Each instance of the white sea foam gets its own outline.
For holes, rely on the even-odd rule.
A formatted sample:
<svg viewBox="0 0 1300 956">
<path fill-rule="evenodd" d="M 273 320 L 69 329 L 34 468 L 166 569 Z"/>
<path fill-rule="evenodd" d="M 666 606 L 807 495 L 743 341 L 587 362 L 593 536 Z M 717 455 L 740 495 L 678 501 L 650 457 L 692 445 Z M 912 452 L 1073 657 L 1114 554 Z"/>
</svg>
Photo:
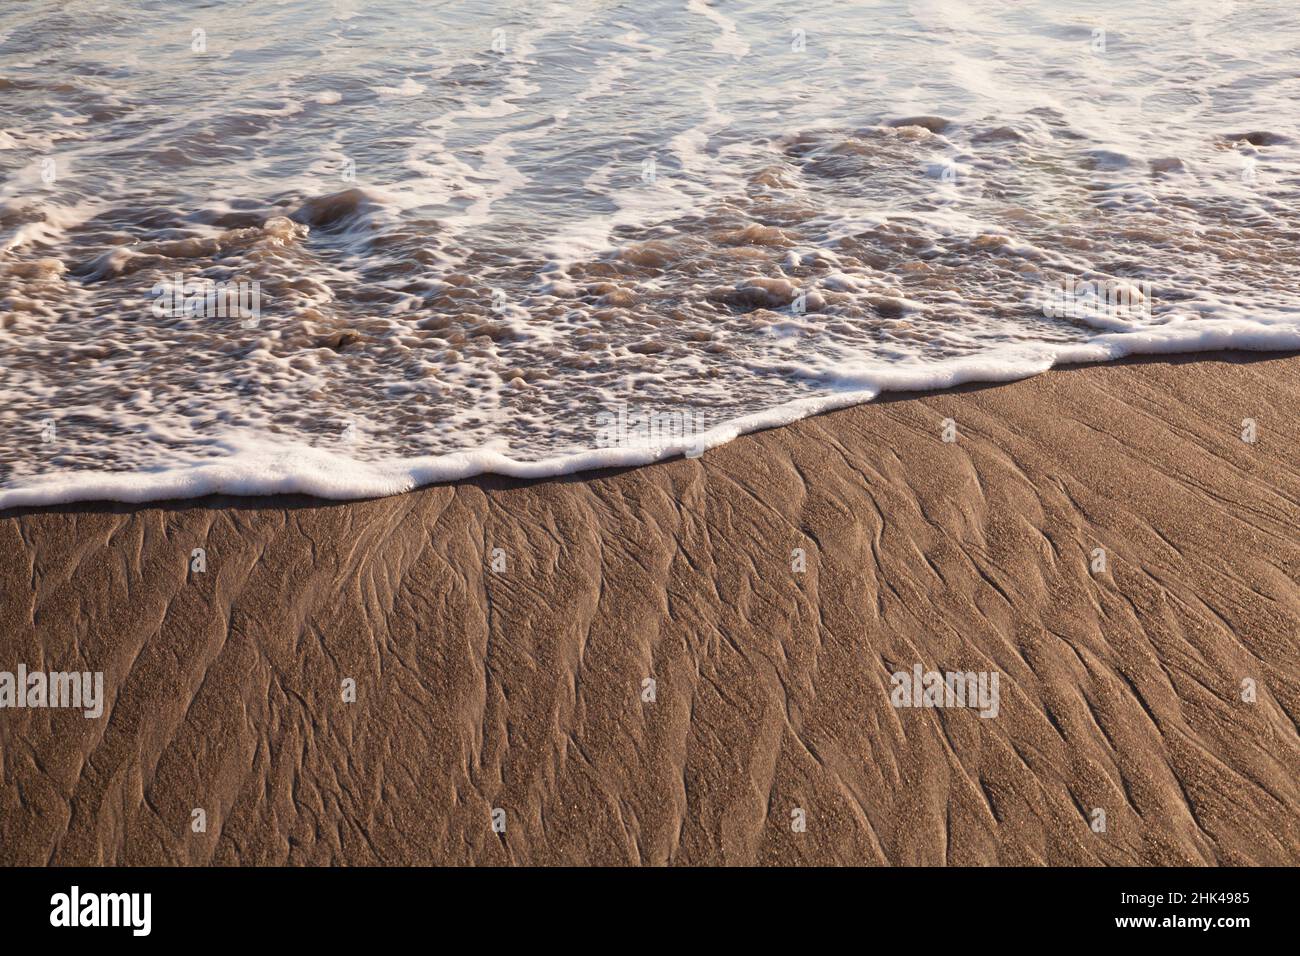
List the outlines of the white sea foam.
<svg viewBox="0 0 1300 956">
<path fill-rule="evenodd" d="M 137 473 L 76 472 L 15 481 L 0 491 L 0 509 L 45 506 L 81 501 L 143 502 L 220 495 L 255 496 L 301 494 L 336 500 L 351 500 L 399 494 L 425 485 L 493 474 L 522 479 L 538 479 L 600 469 L 646 465 L 688 453 L 696 455 L 751 432 L 792 423 L 809 416 L 868 402 L 883 392 L 928 391 L 981 382 L 1009 382 L 1039 374 L 1059 364 L 1108 361 L 1132 355 L 1156 355 L 1215 350 L 1275 351 L 1300 349 L 1300 325 L 1269 325 L 1244 321 L 1198 323 L 1200 327 L 1098 336 L 1088 343 L 1049 349 L 1012 349 L 976 360 L 952 360 L 921 367 L 885 367 L 862 371 L 785 367 L 783 371 L 823 380 L 835 389 L 822 397 L 799 399 L 722 423 L 686 440 L 661 446 L 597 448 L 535 460 L 521 460 L 490 450 L 471 450 L 442 455 L 362 461 L 336 448 L 305 445 L 280 439 L 234 434 L 213 444 L 220 456 Z"/>
</svg>

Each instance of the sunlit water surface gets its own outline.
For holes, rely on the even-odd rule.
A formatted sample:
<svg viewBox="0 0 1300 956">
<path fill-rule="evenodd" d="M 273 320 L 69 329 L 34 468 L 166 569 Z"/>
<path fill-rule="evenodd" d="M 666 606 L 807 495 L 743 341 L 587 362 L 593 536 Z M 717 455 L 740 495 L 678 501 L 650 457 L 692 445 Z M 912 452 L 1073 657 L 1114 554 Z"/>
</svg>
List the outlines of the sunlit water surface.
<svg viewBox="0 0 1300 956">
<path fill-rule="evenodd" d="M 1147 352 L 1300 347 L 1296 281 L 1300 24 L 1294 3 L 865 2 L 422 2 L 7 0 L 0 14 L 0 504 L 305 490 L 341 498 L 383 493 L 488 470 L 529 476 L 647 461 L 892 390 L 1024 377 L 1057 363 Z M 1125 308 L 1044 310 L 1052 288 L 1119 289 Z M 245 315 L 203 290 L 209 282 L 245 283 Z M 193 294 L 164 309 L 162 292 L 179 283 Z"/>
</svg>

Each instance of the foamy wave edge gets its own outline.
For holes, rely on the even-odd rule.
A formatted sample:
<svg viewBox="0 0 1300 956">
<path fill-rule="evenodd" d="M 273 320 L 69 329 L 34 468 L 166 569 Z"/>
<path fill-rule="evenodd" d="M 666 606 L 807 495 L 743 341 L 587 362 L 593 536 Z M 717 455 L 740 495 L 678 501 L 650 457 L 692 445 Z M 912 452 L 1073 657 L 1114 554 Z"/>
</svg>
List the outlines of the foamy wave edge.
<svg viewBox="0 0 1300 956">
<path fill-rule="evenodd" d="M 260 437 L 237 437 L 222 442 L 229 456 L 173 468 L 133 472 L 89 472 L 27 477 L 0 492 L 0 510 L 100 501 L 136 503 L 191 499 L 212 495 L 257 496 L 300 494 L 331 500 L 354 500 L 390 496 L 425 486 L 492 474 L 521 479 L 541 479 L 600 469 L 633 467 L 681 456 L 688 446 L 598 448 L 534 461 L 520 461 L 496 452 L 477 450 L 376 462 L 358 461 L 336 450 Z M 970 383 L 1024 380 L 1058 365 L 1101 363 L 1130 356 L 1229 351 L 1278 352 L 1300 350 L 1300 324 L 1232 320 L 1201 320 L 1139 331 L 1104 334 L 1078 345 L 1050 346 L 1039 344 L 1012 346 L 978 357 L 890 369 L 843 369 L 811 375 L 835 392 L 814 398 L 800 399 L 723 423 L 689 442 L 692 453 L 717 447 L 745 433 L 787 424 L 816 414 L 868 402 L 884 392 L 938 391 Z"/>
</svg>

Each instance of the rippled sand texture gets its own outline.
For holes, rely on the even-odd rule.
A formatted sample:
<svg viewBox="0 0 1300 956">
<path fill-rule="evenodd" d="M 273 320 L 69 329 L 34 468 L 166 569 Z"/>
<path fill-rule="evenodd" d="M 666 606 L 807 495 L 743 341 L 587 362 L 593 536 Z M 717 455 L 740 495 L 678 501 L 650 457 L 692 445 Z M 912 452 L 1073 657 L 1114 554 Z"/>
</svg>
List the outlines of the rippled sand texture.
<svg viewBox="0 0 1300 956">
<path fill-rule="evenodd" d="M 698 459 L 526 486 L 489 479 L 349 505 L 273 500 L 10 513 L 0 520 L 0 661 L 105 670 L 110 705 L 101 721 L 47 711 L 6 711 L 0 721 L 0 863 L 1076 863 L 1300 863 L 1300 545 L 1299 358 L 1256 360 L 1237 355 L 1209 361 L 1110 365 L 1057 372 L 1009 385 L 865 405 L 742 438 Z M 892 708 L 887 675 L 913 666 L 1001 673 L 1000 714 Z M 186 574 L 192 548 L 207 548 L 207 573 Z M 356 678 L 358 703 L 340 702 L 340 681 Z M 1094 547 L 1110 555 L 1106 574 L 1088 570 Z M 207 809 L 207 833 L 189 831 L 194 807 Z M 791 549 L 807 549 L 807 572 L 791 573 Z M 1241 419 L 1256 418 L 1258 442 L 1240 440 Z M 957 421 L 958 442 L 939 440 L 944 418 Z M 506 834 L 491 831 L 493 807 L 506 810 Z M 1106 833 L 1089 829 L 1093 808 L 1106 810 Z M 1258 684 L 1257 703 L 1240 700 L 1245 677 Z M 806 811 L 807 832 L 791 832 L 792 809 Z M 641 701 L 644 678 L 657 680 L 656 701 Z M 490 570 L 494 548 L 506 552 L 504 572 Z"/>
<path fill-rule="evenodd" d="M 707 429 L 804 400 L 792 417 L 889 389 L 1024 377 L 1057 362 L 1219 347 L 1273 349 L 1300 346 L 1300 308 L 1296 307 L 1300 28 L 1286 3 L 1169 3 L 1145 13 L 1129 4 L 826 3 L 540 4 L 285 3 L 254 8 L 184 7 L 143 33 L 138 0 L 0 14 L 0 90 L 8 107 L 0 147 L 0 492 L 37 488 L 62 501 L 105 495 L 50 479 L 106 471 L 136 475 L 130 497 L 146 497 L 157 470 L 234 460 L 239 479 L 198 490 L 319 490 L 312 473 L 347 477 L 356 462 L 384 464 L 389 492 L 438 476 L 502 469 L 499 458 L 444 470 L 410 463 L 466 451 L 546 464 L 598 449 L 600 416 L 624 404 L 695 415 Z M 1069 280 L 1143 284 L 1149 311 L 1139 316 L 1046 318 L 1043 290 Z M 259 322 L 192 312 L 153 314 L 160 282 L 260 282 Z M 360 478 L 340 494 L 374 494 Z"/>
</svg>

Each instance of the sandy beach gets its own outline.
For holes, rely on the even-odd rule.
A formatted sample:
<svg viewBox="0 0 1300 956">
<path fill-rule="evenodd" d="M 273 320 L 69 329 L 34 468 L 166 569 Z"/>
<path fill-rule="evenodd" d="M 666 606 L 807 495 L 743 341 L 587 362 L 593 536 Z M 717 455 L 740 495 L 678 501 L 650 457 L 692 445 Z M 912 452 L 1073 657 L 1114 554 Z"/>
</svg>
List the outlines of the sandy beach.
<svg viewBox="0 0 1300 956">
<path fill-rule="evenodd" d="M 623 864 L 1300 864 L 1300 459 L 1300 358 L 1237 353 L 1061 369 L 1017 383 L 882 400 L 744 437 L 693 460 L 531 483 L 488 478 L 353 504 L 299 499 L 207 499 L 150 506 L 84 505 L 5 513 L 0 520 L 0 667 L 104 672 L 103 716 L 53 709 L 12 709 L 1 720 L 0 864 Z M 891 674 L 914 669 L 998 673 L 998 712 L 891 705 Z"/>
</svg>

